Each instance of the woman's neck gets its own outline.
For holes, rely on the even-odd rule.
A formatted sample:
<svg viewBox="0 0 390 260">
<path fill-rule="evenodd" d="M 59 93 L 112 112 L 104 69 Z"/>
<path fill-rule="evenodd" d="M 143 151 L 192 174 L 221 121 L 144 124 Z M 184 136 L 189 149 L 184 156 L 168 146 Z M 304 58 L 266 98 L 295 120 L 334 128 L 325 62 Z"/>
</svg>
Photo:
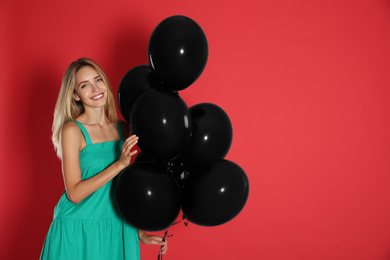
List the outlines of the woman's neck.
<svg viewBox="0 0 390 260">
<path fill-rule="evenodd" d="M 95 125 L 104 126 L 108 124 L 110 122 L 109 121 L 105 113 L 104 108 L 85 108 L 85 110 L 83 114 L 78 117 L 83 121 L 82 123 L 89 125 Z"/>
</svg>

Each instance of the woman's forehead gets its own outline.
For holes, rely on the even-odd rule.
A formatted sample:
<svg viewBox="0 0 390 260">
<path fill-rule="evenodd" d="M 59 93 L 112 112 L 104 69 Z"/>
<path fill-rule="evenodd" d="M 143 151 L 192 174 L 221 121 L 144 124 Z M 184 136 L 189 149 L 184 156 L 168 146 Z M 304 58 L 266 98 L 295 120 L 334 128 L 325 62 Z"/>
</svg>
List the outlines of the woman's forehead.
<svg viewBox="0 0 390 260">
<path fill-rule="evenodd" d="M 76 73 L 76 78 L 77 76 L 88 75 L 95 75 L 97 76 L 98 74 L 96 70 L 92 67 L 87 65 L 88 66 L 84 66 L 79 69 Z"/>
<path fill-rule="evenodd" d="M 95 69 L 90 66 L 84 66 L 77 71 L 75 75 L 76 81 L 76 85 L 79 81 L 80 82 L 87 80 L 91 80 L 100 75 L 95 71 Z"/>
</svg>

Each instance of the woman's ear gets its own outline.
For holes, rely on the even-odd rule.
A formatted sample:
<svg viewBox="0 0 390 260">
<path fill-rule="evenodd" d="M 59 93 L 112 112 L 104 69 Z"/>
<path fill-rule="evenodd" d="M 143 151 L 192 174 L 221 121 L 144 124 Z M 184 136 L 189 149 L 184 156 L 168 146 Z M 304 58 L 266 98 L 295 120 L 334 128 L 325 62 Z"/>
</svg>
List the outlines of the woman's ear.
<svg viewBox="0 0 390 260">
<path fill-rule="evenodd" d="M 80 101 L 80 99 L 76 93 L 73 93 L 73 97 L 76 101 Z"/>
</svg>

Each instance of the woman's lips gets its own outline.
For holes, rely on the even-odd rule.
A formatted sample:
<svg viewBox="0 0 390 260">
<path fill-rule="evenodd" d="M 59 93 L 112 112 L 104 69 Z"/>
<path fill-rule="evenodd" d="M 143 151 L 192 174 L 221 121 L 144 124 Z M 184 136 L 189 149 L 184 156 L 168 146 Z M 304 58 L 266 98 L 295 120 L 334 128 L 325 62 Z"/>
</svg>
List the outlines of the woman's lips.
<svg viewBox="0 0 390 260">
<path fill-rule="evenodd" d="M 101 93 L 97 95 L 96 95 L 90 99 L 97 100 L 101 100 L 103 98 L 104 94 L 105 93 Z"/>
</svg>

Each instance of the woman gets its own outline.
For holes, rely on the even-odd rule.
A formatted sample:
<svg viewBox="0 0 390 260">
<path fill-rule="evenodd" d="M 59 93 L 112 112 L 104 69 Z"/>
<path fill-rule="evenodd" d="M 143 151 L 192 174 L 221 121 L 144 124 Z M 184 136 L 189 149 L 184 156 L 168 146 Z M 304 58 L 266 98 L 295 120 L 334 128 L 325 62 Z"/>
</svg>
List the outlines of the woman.
<svg viewBox="0 0 390 260">
<path fill-rule="evenodd" d="M 162 246 L 162 253 L 167 252 L 167 244 L 158 236 L 152 236 L 125 223 L 116 210 L 111 197 L 111 186 L 113 179 L 124 168 L 129 165 L 131 157 L 138 151 L 130 151 L 138 141 L 138 137 L 134 135 L 129 137 L 129 128 L 125 122 L 118 121 L 112 91 L 106 76 L 100 67 L 94 62 L 87 58 L 82 58 L 71 63 L 64 75 L 60 92 L 56 105 L 54 115 L 52 140 L 58 156 L 61 159 L 65 190 L 54 210 L 54 217 L 44 243 L 40 259 L 73 260 L 83 259 L 104 260 L 140 259 L 139 240 L 146 244 L 153 244 Z"/>
</svg>

